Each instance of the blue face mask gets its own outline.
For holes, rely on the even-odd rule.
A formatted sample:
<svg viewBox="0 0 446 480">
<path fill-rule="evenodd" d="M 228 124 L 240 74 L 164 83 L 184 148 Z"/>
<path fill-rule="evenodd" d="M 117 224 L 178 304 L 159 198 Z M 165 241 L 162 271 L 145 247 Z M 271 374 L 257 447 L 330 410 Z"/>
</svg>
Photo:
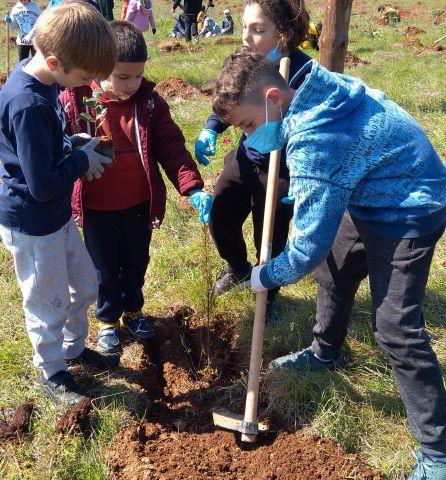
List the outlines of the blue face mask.
<svg viewBox="0 0 446 480">
<path fill-rule="evenodd" d="M 272 63 L 276 63 L 278 61 L 282 58 L 282 53 L 278 48 L 278 44 L 277 46 L 273 48 L 268 52 L 266 56 Z"/>
<path fill-rule="evenodd" d="M 282 124 L 282 120 L 269 122 L 268 119 L 268 103 L 266 98 L 265 102 L 266 106 L 266 122 L 255 129 L 253 133 L 247 137 L 244 143 L 246 147 L 253 149 L 264 155 L 276 150 L 281 150 L 284 144 L 284 141 L 280 140 L 279 133 Z"/>
</svg>

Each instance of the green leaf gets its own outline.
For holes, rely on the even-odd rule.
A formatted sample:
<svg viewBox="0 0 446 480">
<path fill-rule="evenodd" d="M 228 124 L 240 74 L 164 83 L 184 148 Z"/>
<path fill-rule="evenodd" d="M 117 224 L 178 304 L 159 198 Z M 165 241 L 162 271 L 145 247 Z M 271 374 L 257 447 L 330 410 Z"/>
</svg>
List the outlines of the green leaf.
<svg viewBox="0 0 446 480">
<path fill-rule="evenodd" d="M 94 90 L 92 94 L 92 98 L 95 99 L 100 96 L 100 95 L 104 93 L 104 90 L 102 88 L 98 88 Z"/>
<path fill-rule="evenodd" d="M 95 122 L 95 119 L 89 114 L 85 112 L 83 112 L 77 117 L 80 119 L 89 122 Z"/>
<path fill-rule="evenodd" d="M 91 107 L 95 107 L 97 105 L 97 101 L 95 99 L 86 97 L 85 98 L 84 96 L 82 101 L 84 105 Z"/>
</svg>

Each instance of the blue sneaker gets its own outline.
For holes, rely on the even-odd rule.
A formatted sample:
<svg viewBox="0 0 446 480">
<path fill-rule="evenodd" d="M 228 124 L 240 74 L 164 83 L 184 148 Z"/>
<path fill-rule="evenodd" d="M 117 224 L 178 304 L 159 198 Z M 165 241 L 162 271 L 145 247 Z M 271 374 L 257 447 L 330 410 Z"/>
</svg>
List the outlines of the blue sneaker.
<svg viewBox="0 0 446 480">
<path fill-rule="evenodd" d="M 411 475 L 409 476 L 408 480 L 446 480 L 446 463 L 435 460 L 419 451 L 417 459 L 418 460 Z"/>
<path fill-rule="evenodd" d="M 120 337 L 120 333 L 119 326 L 111 324 L 105 324 L 99 332 L 97 345 L 100 351 L 107 353 L 118 353 L 120 350 L 122 345 Z"/>
<path fill-rule="evenodd" d="M 140 310 L 139 312 L 125 312 L 122 316 L 120 322 L 122 329 L 126 330 L 136 337 L 146 340 L 151 340 L 155 338 L 155 332 L 148 318 L 144 316 Z"/>
<path fill-rule="evenodd" d="M 317 358 L 311 346 L 296 353 L 291 353 L 285 356 L 280 357 L 270 362 L 269 367 L 270 370 L 283 369 L 293 370 L 296 373 L 301 373 L 307 371 L 318 372 L 335 369 L 343 366 L 345 362 L 341 354 L 336 358 L 329 361 L 323 361 Z"/>
</svg>

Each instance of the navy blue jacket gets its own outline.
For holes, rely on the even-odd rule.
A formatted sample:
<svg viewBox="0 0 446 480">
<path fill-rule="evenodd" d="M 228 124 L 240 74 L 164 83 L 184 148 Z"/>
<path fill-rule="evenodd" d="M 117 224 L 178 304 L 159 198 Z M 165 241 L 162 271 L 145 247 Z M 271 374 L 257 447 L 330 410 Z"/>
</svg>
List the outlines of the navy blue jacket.
<svg viewBox="0 0 446 480">
<path fill-rule="evenodd" d="M 261 167 L 266 168 L 269 162 L 270 154 L 263 155 L 252 149 L 245 147 L 244 143 L 247 137 L 243 134 L 239 142 L 237 157 L 239 161 L 250 161 Z M 293 89 L 299 86 L 292 83 L 293 78 L 297 78 L 296 74 L 311 58 L 300 50 L 290 53 L 290 71 L 289 73 L 290 85 Z M 208 118 L 205 128 L 213 130 L 219 134 L 223 133 L 229 126 L 229 125 L 219 119 L 215 114 L 211 114 Z M 285 165 L 286 157 L 286 152 L 284 147 L 281 158 L 283 166 Z"/>
<path fill-rule="evenodd" d="M 71 142 L 65 131 L 64 113 L 58 99 L 58 88 L 56 84 L 49 86 L 42 83 L 22 70 L 27 59 L 16 66 L 7 82 L 0 92 L 0 176 L 4 183 L 0 187 L 0 224 L 29 235 L 38 236 L 47 235 L 55 232 L 68 222 L 71 216 L 71 197 L 74 181 L 88 170 L 88 156 L 82 152 L 71 153 Z"/>
</svg>

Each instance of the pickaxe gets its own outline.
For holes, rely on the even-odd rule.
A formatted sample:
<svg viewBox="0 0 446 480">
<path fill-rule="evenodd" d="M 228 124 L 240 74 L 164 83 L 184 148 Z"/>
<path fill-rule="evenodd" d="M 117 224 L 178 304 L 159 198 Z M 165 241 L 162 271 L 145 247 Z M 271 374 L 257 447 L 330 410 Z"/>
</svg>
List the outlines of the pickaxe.
<svg viewBox="0 0 446 480">
<path fill-rule="evenodd" d="M 262 360 L 265 317 L 268 291 L 256 293 L 256 307 L 253 330 L 249 371 L 248 384 L 244 416 L 229 413 L 221 409 L 213 410 L 213 418 L 214 424 L 223 428 L 243 433 L 240 440 L 250 443 L 256 442 L 257 434 L 267 431 L 267 426 L 257 421 L 260 376 Z M 264 265 L 270 260 L 271 256 L 275 213 L 281 155 L 281 150 L 271 152 L 270 157 L 265 205 L 261 252 L 259 265 Z M 282 58 L 280 64 L 280 73 L 288 82 L 290 62 L 289 58 Z"/>
</svg>

